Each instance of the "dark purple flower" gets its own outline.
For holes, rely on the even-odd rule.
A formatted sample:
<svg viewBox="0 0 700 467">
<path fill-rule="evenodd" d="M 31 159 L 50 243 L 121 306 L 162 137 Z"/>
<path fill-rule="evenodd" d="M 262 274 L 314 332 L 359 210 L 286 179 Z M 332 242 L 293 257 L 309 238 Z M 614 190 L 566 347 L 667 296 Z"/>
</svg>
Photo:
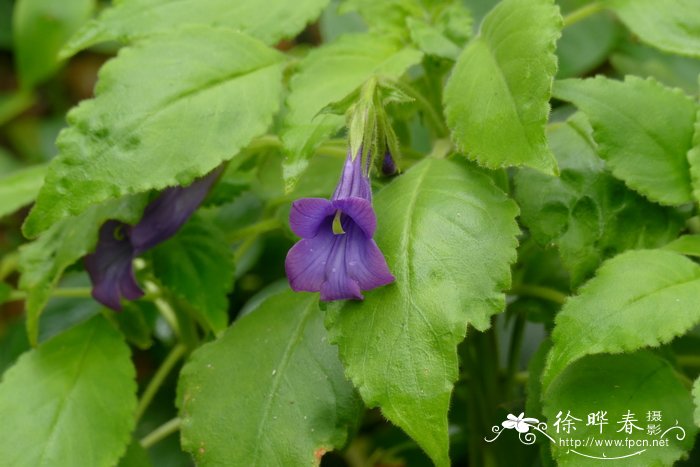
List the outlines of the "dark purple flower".
<svg viewBox="0 0 700 467">
<path fill-rule="evenodd" d="M 144 293 L 136 281 L 132 266 L 132 262 L 135 256 L 133 247 L 128 235 L 129 225 L 118 221 L 111 220 L 104 223 L 100 229 L 98 242 L 95 252 L 86 256 L 84 262 L 93 286 L 92 295 L 95 300 L 116 311 L 121 311 L 121 296 L 130 301 L 142 297 Z"/>
<path fill-rule="evenodd" d="M 141 219 L 135 226 L 113 220 L 105 222 L 100 229 L 98 242 L 95 252 L 85 257 L 85 266 L 93 285 L 92 295 L 95 300 L 116 311 L 121 311 L 121 298 L 132 300 L 140 298 L 144 293 L 136 281 L 132 263 L 135 257 L 173 236 L 186 222 L 203 201 L 223 169 L 217 169 L 186 187 L 172 187 L 165 190 L 147 206 Z"/>
<path fill-rule="evenodd" d="M 368 175 L 363 169 L 360 153 L 354 158 L 348 153 L 340 180 L 330 200 L 319 198 L 306 198 L 294 201 L 290 214 L 290 228 L 302 239 L 290 249 L 285 262 L 286 273 L 292 289 L 298 291 L 320 292 L 321 301 L 351 299 L 363 299 L 362 290 L 368 290 L 391 283 L 395 280 L 373 238 L 376 227 L 376 218 L 371 202 L 371 188 Z"/>
<path fill-rule="evenodd" d="M 387 176 L 391 176 L 396 175 L 398 171 L 396 165 L 395 161 L 391 153 L 387 150 L 382 161 L 382 166 L 381 170 L 383 175 Z"/>
</svg>

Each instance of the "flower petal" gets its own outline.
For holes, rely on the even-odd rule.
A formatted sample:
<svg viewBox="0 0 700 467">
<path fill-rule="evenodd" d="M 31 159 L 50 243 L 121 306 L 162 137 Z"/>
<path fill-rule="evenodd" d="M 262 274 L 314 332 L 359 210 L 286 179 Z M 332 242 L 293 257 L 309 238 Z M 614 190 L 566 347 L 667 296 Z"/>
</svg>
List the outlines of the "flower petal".
<svg viewBox="0 0 700 467">
<path fill-rule="evenodd" d="M 336 236 L 331 232 L 331 221 L 326 221 L 315 237 L 301 240 L 294 245 L 288 253 L 285 262 L 285 269 L 291 288 L 296 291 L 302 291 L 319 292 L 325 279 L 325 270 L 328 259 L 336 240 Z"/>
<path fill-rule="evenodd" d="M 335 209 L 332 203 L 328 200 L 320 198 L 303 198 L 293 202 L 291 208 L 289 220 L 291 229 L 295 234 L 303 238 L 310 238 L 316 236 L 320 226 L 326 218 L 334 215 Z"/>
<path fill-rule="evenodd" d="M 521 433 L 526 433 L 528 432 L 530 427 L 528 424 L 520 422 L 518 422 L 515 427 L 518 432 Z"/>
<path fill-rule="evenodd" d="M 361 290 L 370 290 L 396 281 L 389 269 L 385 259 L 374 240 L 366 236 L 359 226 L 353 225 L 349 229 L 346 235 L 348 236 L 347 242 L 345 262 L 348 276 L 357 282 Z"/>
<path fill-rule="evenodd" d="M 516 424 L 516 422 L 512 420 L 507 420 L 502 422 L 502 426 L 507 429 L 511 429 L 515 428 Z"/>
<path fill-rule="evenodd" d="M 328 301 L 352 299 L 361 300 L 363 299 L 359 284 L 348 273 L 347 267 L 348 263 L 347 253 L 355 241 L 362 240 L 355 234 L 359 233 L 360 237 L 364 237 L 358 227 L 351 220 L 342 226 L 346 229 L 344 234 L 334 235 L 334 241 L 327 258 L 325 266 L 325 280 L 321 286 L 320 291 L 320 301 Z M 322 228 L 326 231 L 333 226 L 325 224 Z"/>
<path fill-rule="evenodd" d="M 137 255 L 172 237 L 185 223 L 204 200 L 210 189 L 224 169 L 218 168 L 186 187 L 171 187 L 163 191 L 160 196 L 150 203 L 145 210 L 141 220 L 131 231 L 131 240 Z"/>
<path fill-rule="evenodd" d="M 353 197 L 351 198 L 341 199 L 333 201 L 333 206 L 340 210 L 362 229 L 367 237 L 371 238 L 374 234 L 376 230 L 376 215 L 373 209 L 371 202 L 361 198 Z M 345 222 L 343 226 L 345 229 Z"/>
<path fill-rule="evenodd" d="M 348 152 L 340 179 L 332 198 L 333 201 L 352 197 L 359 197 L 367 200 L 371 200 L 371 186 L 368 177 L 363 173 L 362 162 L 362 151 L 361 149 L 354 159 L 350 151 Z"/>
<path fill-rule="evenodd" d="M 121 297 L 131 300 L 139 299 L 144 294 L 136 281 L 132 265 L 134 250 L 126 234 L 127 225 L 117 221 L 108 221 L 101 227 L 97 246 L 95 252 L 85 257 L 85 266 L 93 285 L 92 296 L 100 303 L 116 311 L 121 311 Z M 122 230 L 120 238 L 120 229 Z"/>
</svg>

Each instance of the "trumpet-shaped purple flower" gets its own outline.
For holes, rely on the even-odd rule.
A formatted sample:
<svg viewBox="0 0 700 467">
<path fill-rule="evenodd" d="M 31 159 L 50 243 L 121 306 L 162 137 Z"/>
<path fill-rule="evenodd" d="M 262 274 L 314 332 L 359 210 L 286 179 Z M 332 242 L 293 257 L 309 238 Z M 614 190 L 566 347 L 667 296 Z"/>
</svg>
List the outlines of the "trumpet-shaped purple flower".
<svg viewBox="0 0 700 467">
<path fill-rule="evenodd" d="M 290 249 L 285 262 L 286 273 L 292 289 L 296 291 L 320 292 L 321 301 L 351 299 L 363 300 L 362 291 L 371 289 L 391 283 L 395 280 L 388 267 L 384 257 L 373 239 L 376 228 L 376 218 L 371 202 L 371 188 L 368 175 L 363 168 L 360 153 L 355 157 L 348 153 L 340 180 L 330 200 L 319 198 L 306 198 L 294 201 L 290 214 L 290 228 L 302 239 Z"/>
<path fill-rule="evenodd" d="M 86 256 L 84 262 L 93 286 L 92 295 L 95 300 L 116 311 L 122 311 L 121 299 L 136 300 L 145 294 L 136 281 L 132 264 L 135 257 L 173 236 L 186 222 L 203 201 L 213 184 L 221 173 L 221 169 L 217 169 L 206 176 L 197 180 L 187 187 L 172 187 L 165 190 L 147 206 L 139 223 L 133 226 L 114 220 L 106 221 L 100 229 L 98 242 L 95 252 Z"/>
</svg>

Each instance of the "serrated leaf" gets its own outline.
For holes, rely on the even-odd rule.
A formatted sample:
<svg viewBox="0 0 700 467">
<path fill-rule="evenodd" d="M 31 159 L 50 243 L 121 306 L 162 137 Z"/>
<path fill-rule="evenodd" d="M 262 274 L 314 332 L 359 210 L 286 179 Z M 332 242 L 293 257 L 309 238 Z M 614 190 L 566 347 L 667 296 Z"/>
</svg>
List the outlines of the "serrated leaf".
<svg viewBox="0 0 700 467">
<path fill-rule="evenodd" d="M 526 165 L 548 173 L 557 173 L 556 161 L 547 147 L 545 132 L 549 111 L 549 102 L 553 78 L 557 70 L 555 51 L 556 41 L 560 34 L 562 20 L 558 9 L 551 0 L 503 0 L 489 13 L 482 23 L 479 35 L 467 45 L 458 59 L 444 90 L 445 115 L 454 140 L 469 158 L 487 167 L 494 168 L 517 165 Z"/>
<path fill-rule="evenodd" d="M 41 164 L 17 170 L 0 179 L 0 217 L 7 215 L 32 202 L 35 198 L 43 182 L 48 164 Z"/>
<path fill-rule="evenodd" d="M 15 3 L 12 28 L 14 39 L 14 49 L 19 77 L 23 87 L 28 88 L 32 87 L 51 75 L 59 66 L 58 52 L 71 35 L 91 16 L 96 4 L 95 0 L 66 0 L 59 2 L 54 2 L 42 0 L 20 0 Z"/>
<path fill-rule="evenodd" d="M 308 161 L 314 150 L 320 143 L 342 127 L 344 123 L 344 117 L 338 115 L 318 114 L 322 109 L 331 103 L 339 101 L 374 76 L 382 76 L 395 79 L 401 76 L 411 66 L 420 62 L 423 54 L 412 48 L 403 46 L 398 40 L 385 36 L 369 34 L 355 34 L 341 37 L 338 41 L 312 51 L 299 65 L 299 71 L 291 80 L 291 90 L 287 100 L 288 113 L 284 122 L 285 129 L 282 136 L 288 155 L 284 165 L 284 176 L 287 188 L 291 189 L 308 165 Z"/>
<path fill-rule="evenodd" d="M 586 355 L 602 353 L 620 353 L 663 344 L 693 328 L 700 320 L 697 304 L 700 300 L 700 266 L 689 259 L 677 253 L 663 250 L 639 250 L 627 252 L 605 262 L 597 272 L 596 276 L 582 287 L 578 296 L 569 299 L 557 316 L 552 334 L 553 345 L 542 382 L 545 387 L 570 364 Z"/>
<path fill-rule="evenodd" d="M 79 214 L 93 204 L 121 196 L 174 185 L 186 185 L 237 154 L 251 139 L 265 131 L 278 108 L 281 89 L 281 55 L 258 41 L 244 34 L 221 28 L 190 28 L 153 37 L 121 52 L 101 69 L 94 99 L 83 102 L 68 114 L 69 125 L 58 137 L 59 154 L 52 162 L 36 203 L 24 225 L 24 233 L 32 238 L 66 216 Z"/>
<path fill-rule="evenodd" d="M 379 406 L 386 417 L 413 438 L 439 467 L 449 465 L 447 415 L 452 387 L 458 376 L 457 346 L 464 338 L 468 323 L 483 331 L 490 326 L 490 316 L 503 310 L 505 303 L 502 291 L 510 286 L 510 263 L 515 260 L 517 207 L 477 168 L 447 160 L 425 159 L 394 180 L 376 196 L 375 204 L 378 222 L 377 240 L 397 283 L 366 293 L 364 302 L 346 302 L 329 311 L 327 322 L 332 341 L 336 343 L 348 374 L 369 407 Z"/>
<path fill-rule="evenodd" d="M 663 246 L 663 249 L 673 251 L 688 256 L 700 257 L 700 234 L 690 234 L 688 235 L 684 235 L 674 240 Z"/>
<path fill-rule="evenodd" d="M 516 198 L 522 210 L 522 220 L 540 246 L 556 244 L 563 262 L 570 273 L 572 285 L 577 285 L 590 276 L 603 260 L 629 249 L 650 248 L 660 247 L 675 238 L 683 225 L 682 218 L 675 211 L 654 204 L 627 188 L 605 170 L 604 163 L 596 154 L 596 147 L 590 135 L 590 128 L 581 114 L 577 114 L 569 121 L 551 126 L 548 130 L 549 145 L 556 157 L 561 171 L 561 177 L 549 176 L 530 169 L 519 170 L 515 176 Z"/>
<path fill-rule="evenodd" d="M 21 247 L 18 267 L 21 273 L 19 288 L 27 292 L 26 306 L 28 335 L 32 344 L 36 345 L 38 336 L 39 318 L 50 296 L 52 290 L 57 284 L 65 269 L 93 250 L 96 244 L 100 227 L 108 218 L 134 224 L 139 218 L 147 201 L 145 196 L 135 196 L 119 200 L 115 200 L 92 207 L 79 216 L 65 219 L 55 225 L 37 240 Z"/>
<path fill-rule="evenodd" d="M 152 251 L 154 273 L 165 287 L 192 307 L 194 313 L 202 324 L 217 335 L 228 327 L 228 294 L 233 286 L 235 266 L 230 244 L 221 230 L 214 225 L 196 217 L 186 224 L 178 234 Z"/>
<path fill-rule="evenodd" d="M 659 8 L 658 0 L 606 0 L 605 4 L 617 14 L 625 25 L 643 41 L 662 50 L 688 56 L 700 57 L 700 10 L 696 0 L 675 0 L 671 2 L 664 3 L 663 8 Z"/>
<path fill-rule="evenodd" d="M 99 18 L 88 23 L 73 36 L 62 52 L 63 56 L 68 56 L 97 43 L 116 40 L 125 43 L 131 43 L 138 39 L 195 25 L 204 26 L 219 26 L 241 31 L 258 38 L 269 45 L 273 45 L 283 38 L 291 38 L 303 29 L 307 23 L 318 17 L 330 0 L 267 0 L 263 9 L 258 0 L 183 0 L 175 2 L 171 0 L 128 0 L 119 2 L 112 7 L 103 11 Z"/>
<path fill-rule="evenodd" d="M 652 79 L 645 80 L 632 76 L 627 76 L 624 82 L 599 76 L 595 78 L 582 80 L 574 79 L 559 81 L 554 85 L 554 97 L 571 102 L 587 115 L 593 128 L 593 136 L 598 145 L 598 153 L 607 163 L 614 176 L 622 180 L 631 188 L 646 196 L 653 201 L 668 205 L 679 205 L 692 200 L 687 152 L 691 148 L 693 125 L 698 106 L 680 90 L 667 88 Z"/>
<path fill-rule="evenodd" d="M 669 363 L 649 352 L 643 351 L 628 355 L 603 355 L 587 357 L 573 364 L 551 384 L 543 397 L 544 410 L 549 426 L 548 433 L 555 438 L 555 443 L 548 442 L 559 467 L 581 467 L 611 465 L 625 467 L 652 466 L 670 466 L 692 448 L 697 429 L 692 422 L 692 402 L 688 391 Z M 575 431 L 557 433 L 552 425 L 559 410 L 563 412 L 561 418 L 565 417 L 568 411 L 581 421 L 575 422 Z M 588 414 L 606 410 L 607 423 L 602 429 L 596 425 L 587 425 Z M 628 410 L 634 416 L 634 425 L 642 429 L 633 428 L 631 434 L 625 431 L 621 422 Z M 652 411 L 659 411 L 661 416 L 661 422 L 649 422 L 646 415 Z M 661 432 L 651 436 L 647 431 L 648 424 L 661 426 Z M 572 444 L 556 444 L 567 439 L 581 441 L 581 447 L 574 448 Z M 651 443 L 660 439 L 667 440 L 668 444 L 655 446 Z M 611 440 L 611 445 L 594 446 L 595 441 L 602 442 Z M 630 447 L 624 444 L 626 439 L 638 445 Z M 668 430 L 676 424 L 681 427 Z M 646 440 L 648 447 L 641 447 Z M 627 456 L 621 459 L 610 458 Z"/>
<path fill-rule="evenodd" d="M 288 289 L 270 297 L 252 312 L 236 321 L 223 337 L 196 350 L 182 371 L 178 389 L 182 423 L 182 447 L 194 455 L 197 466 L 224 465 L 249 467 L 279 465 L 318 465 L 323 453 L 343 445 L 354 428 L 362 411 L 361 402 L 351 384 L 346 380 L 335 348 L 328 343 L 317 298 L 308 294 L 295 294 Z"/>
<path fill-rule="evenodd" d="M 115 465 L 126 449 L 134 422 L 136 399 L 135 372 L 128 347 L 117 332 L 102 317 L 96 317 L 44 343 L 36 349 L 24 354 L 13 367 L 6 372 L 0 385 L 0 412 L 5 420 L 14 422 L 0 424 L 0 457 L 5 465 L 17 467 L 43 467 L 88 465 L 98 467 Z"/>
</svg>

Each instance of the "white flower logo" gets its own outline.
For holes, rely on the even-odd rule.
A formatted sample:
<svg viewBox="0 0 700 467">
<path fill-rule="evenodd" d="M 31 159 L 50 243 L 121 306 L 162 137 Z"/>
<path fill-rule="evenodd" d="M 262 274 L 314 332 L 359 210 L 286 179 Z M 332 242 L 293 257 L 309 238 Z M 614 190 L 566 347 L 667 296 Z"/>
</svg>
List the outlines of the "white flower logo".
<svg viewBox="0 0 700 467">
<path fill-rule="evenodd" d="M 524 418 L 524 411 L 517 416 L 510 414 L 507 415 L 507 420 L 502 422 L 502 426 L 507 429 L 511 429 L 515 428 L 519 433 L 527 433 L 532 425 L 536 426 L 539 422 L 539 420 L 534 418 Z"/>
</svg>

